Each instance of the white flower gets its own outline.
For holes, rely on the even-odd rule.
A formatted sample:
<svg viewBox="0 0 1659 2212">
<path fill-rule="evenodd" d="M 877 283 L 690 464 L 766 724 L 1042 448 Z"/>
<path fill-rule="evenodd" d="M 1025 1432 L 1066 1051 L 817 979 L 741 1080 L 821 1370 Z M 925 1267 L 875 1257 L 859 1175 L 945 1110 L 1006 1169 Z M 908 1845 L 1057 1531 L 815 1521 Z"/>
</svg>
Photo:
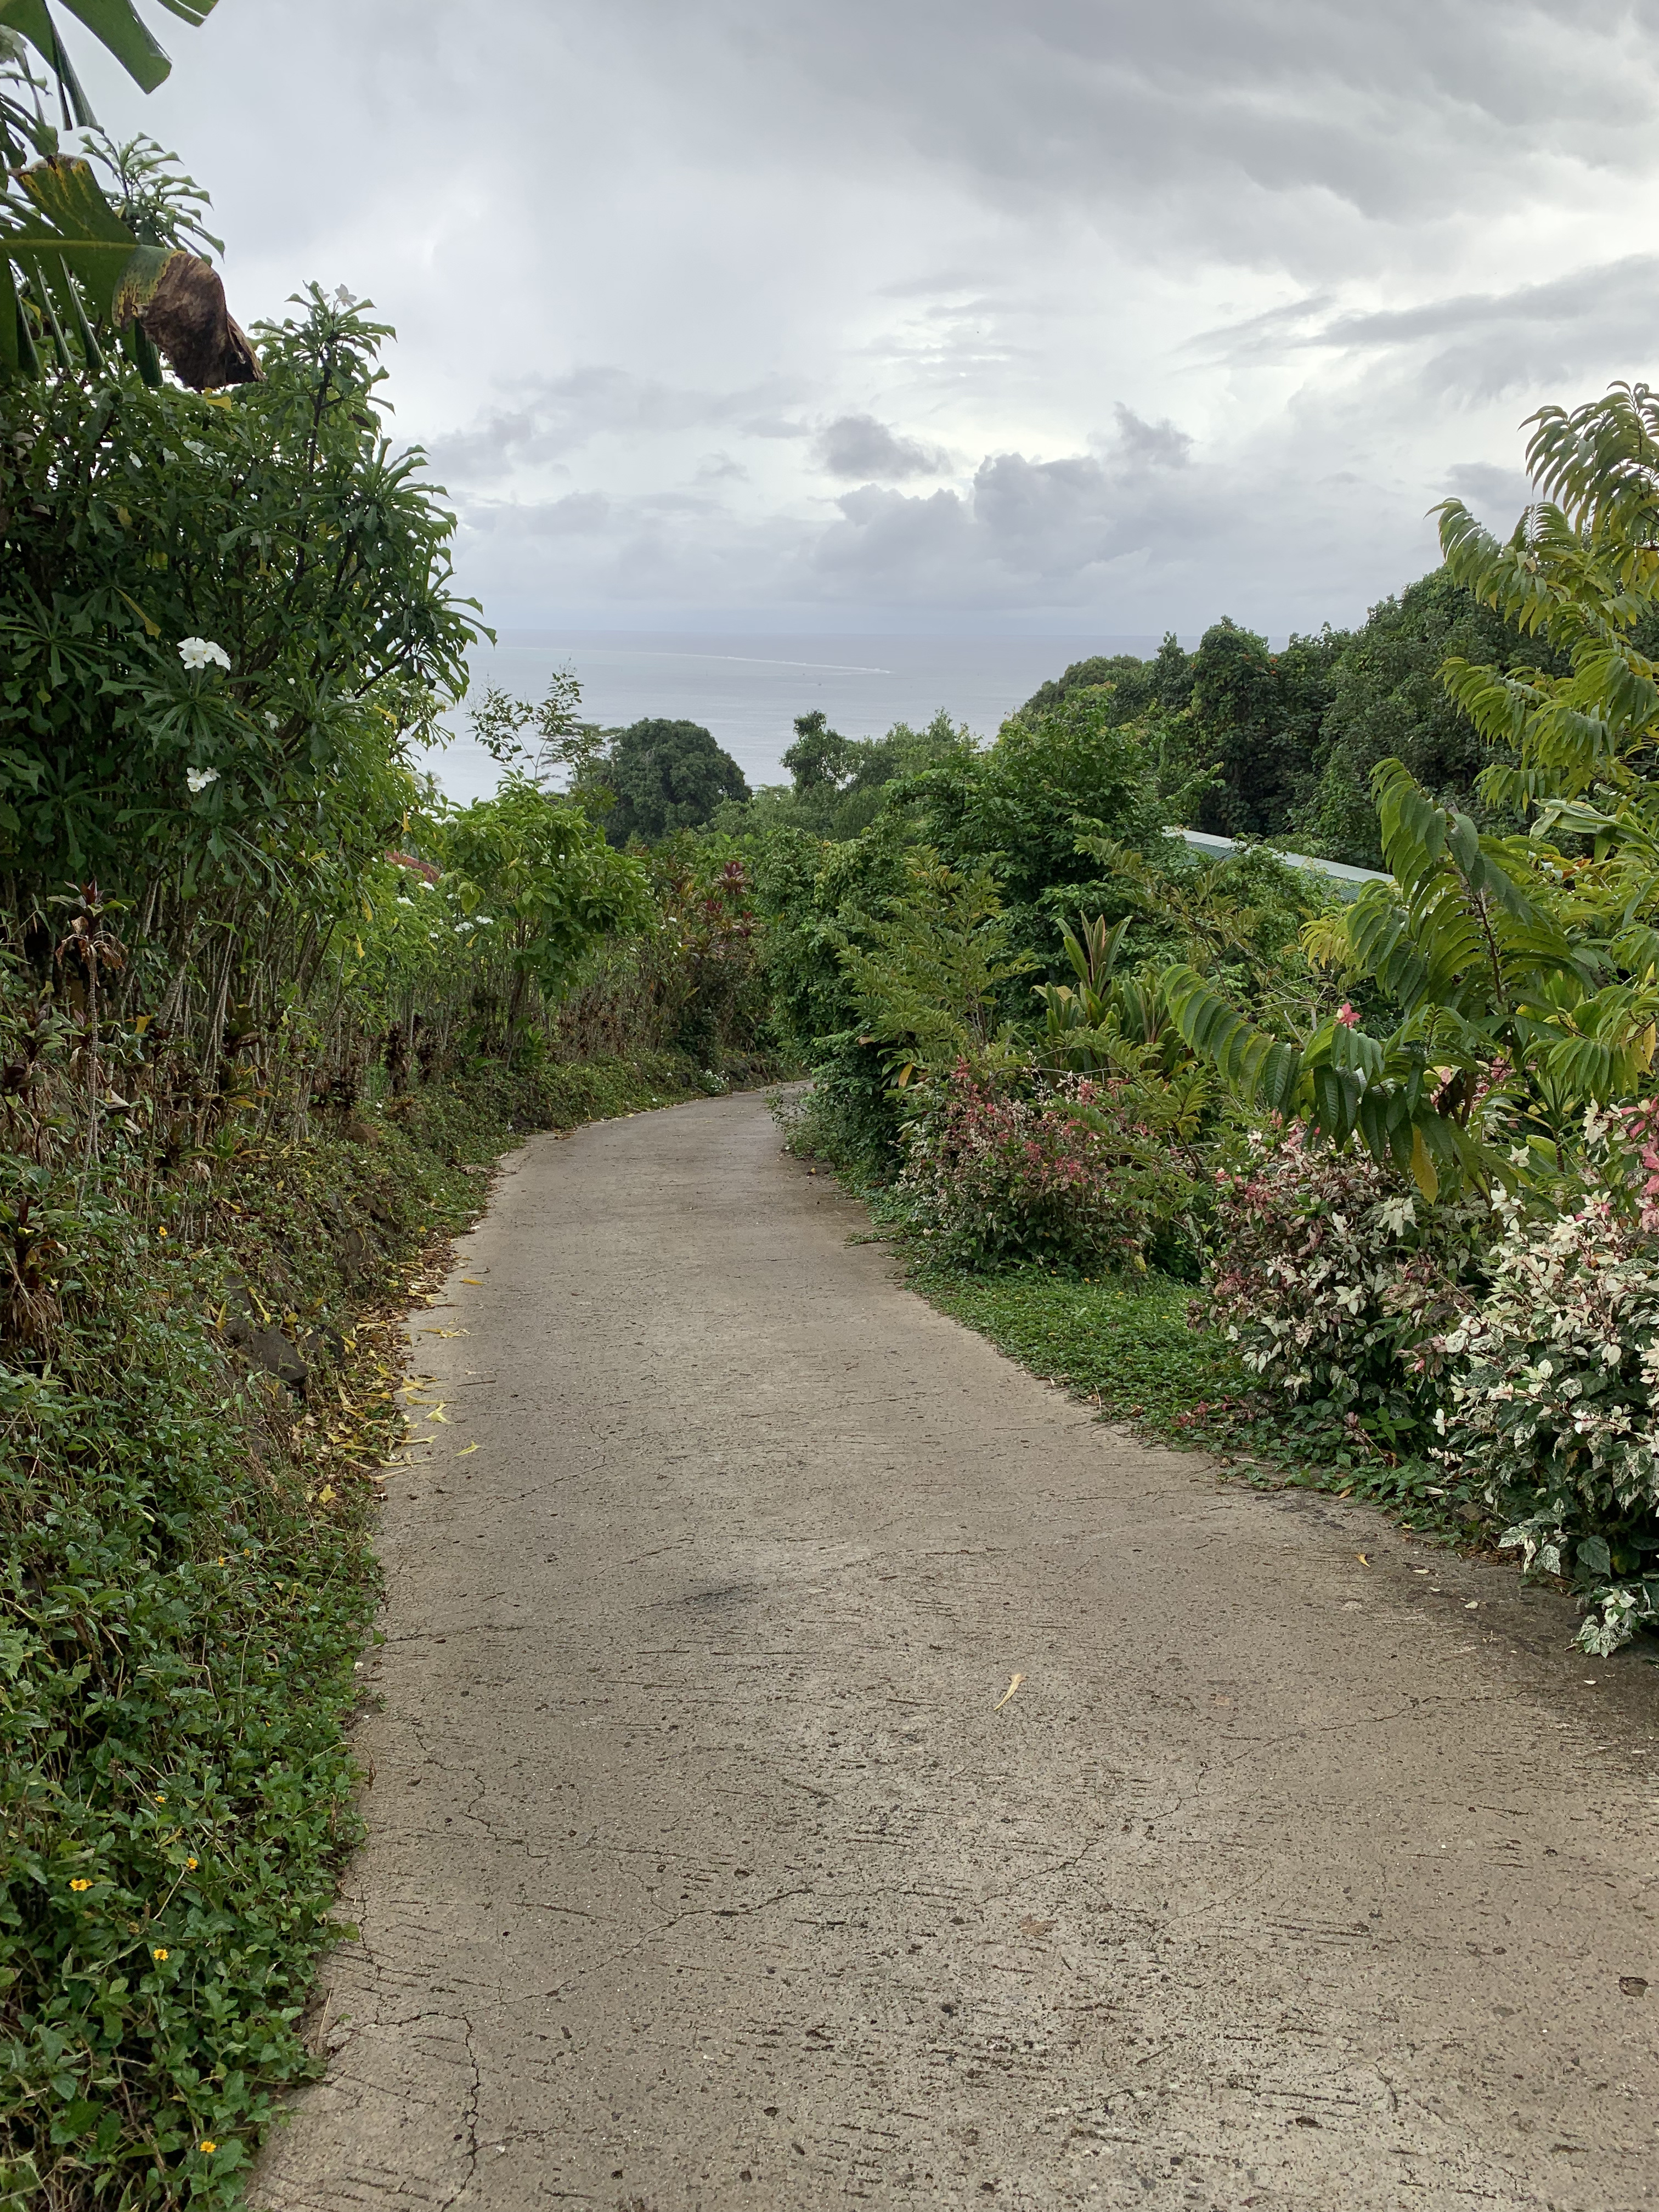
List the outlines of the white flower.
<svg viewBox="0 0 1659 2212">
<path fill-rule="evenodd" d="M 214 663 L 228 671 L 231 665 L 229 658 L 223 647 L 213 641 L 193 636 L 181 640 L 179 647 L 180 658 L 186 668 L 195 670 Z"/>
<path fill-rule="evenodd" d="M 191 769 L 186 772 L 185 779 L 188 788 L 192 794 L 198 794 L 219 780 L 219 771 L 211 769 Z"/>
<path fill-rule="evenodd" d="M 349 311 L 358 304 L 358 299 L 344 285 L 337 288 L 333 295 L 334 303 L 343 310 Z"/>
<path fill-rule="evenodd" d="M 272 731 L 276 730 L 279 726 L 279 717 L 273 712 L 267 711 L 264 715 L 264 720 L 267 728 Z"/>
</svg>

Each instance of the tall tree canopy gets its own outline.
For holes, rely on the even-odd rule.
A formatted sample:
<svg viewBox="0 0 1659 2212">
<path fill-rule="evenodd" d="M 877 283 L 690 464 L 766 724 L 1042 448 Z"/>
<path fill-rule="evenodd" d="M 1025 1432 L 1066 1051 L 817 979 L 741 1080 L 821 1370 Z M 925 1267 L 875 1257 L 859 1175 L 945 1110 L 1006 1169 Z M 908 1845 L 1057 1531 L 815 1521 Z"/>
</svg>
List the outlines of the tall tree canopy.
<svg viewBox="0 0 1659 2212">
<path fill-rule="evenodd" d="M 633 837 L 653 843 L 678 830 L 703 825 L 725 800 L 747 800 L 750 792 L 739 767 L 707 728 L 690 721 L 646 718 L 619 732 L 594 771 L 617 800 L 605 825 L 611 843 L 623 847 Z"/>
</svg>

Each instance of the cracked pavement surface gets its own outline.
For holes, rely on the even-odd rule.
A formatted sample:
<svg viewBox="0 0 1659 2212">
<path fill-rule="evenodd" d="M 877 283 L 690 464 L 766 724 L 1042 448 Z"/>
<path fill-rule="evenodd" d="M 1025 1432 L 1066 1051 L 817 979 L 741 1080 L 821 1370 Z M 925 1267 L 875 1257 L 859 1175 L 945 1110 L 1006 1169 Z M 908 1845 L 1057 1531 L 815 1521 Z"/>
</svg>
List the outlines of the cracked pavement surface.
<svg viewBox="0 0 1659 2212">
<path fill-rule="evenodd" d="M 780 1151 L 765 1106 L 750 1094 L 534 1139 L 510 1164 L 439 1302 L 410 1322 L 432 1446 L 387 1487 L 386 1632 L 358 1739 L 370 1832 L 342 1900 L 362 1938 L 337 1953 L 313 2029 L 331 2064 L 265 2153 L 251 2197 L 266 2212 L 593 2206 L 619 2212 L 908 2204 L 1391 2212 L 1399 2206 L 1620 2212 L 1659 2203 L 1659 1954 L 1652 1784 L 1659 1678 L 1634 1656 L 1598 1663 L 1571 1651 L 1568 1609 L 1497 1567 L 1445 1558 L 1337 1501 L 1229 1487 L 1206 1460 L 1139 1445 L 902 1290 L 853 1204 Z"/>
</svg>

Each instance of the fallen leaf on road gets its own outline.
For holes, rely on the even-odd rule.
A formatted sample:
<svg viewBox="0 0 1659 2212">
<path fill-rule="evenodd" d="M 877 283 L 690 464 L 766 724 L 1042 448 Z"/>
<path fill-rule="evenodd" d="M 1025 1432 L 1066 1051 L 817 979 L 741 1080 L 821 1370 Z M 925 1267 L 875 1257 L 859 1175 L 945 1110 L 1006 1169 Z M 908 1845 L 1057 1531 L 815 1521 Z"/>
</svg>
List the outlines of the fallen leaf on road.
<svg viewBox="0 0 1659 2212">
<path fill-rule="evenodd" d="M 999 1712 L 1011 1699 L 1022 1684 L 1024 1678 L 1022 1673 L 1016 1672 L 1012 1675 L 1007 1690 L 993 1710 Z"/>
<path fill-rule="evenodd" d="M 1362 1553 L 1356 1553 L 1355 1556 L 1360 1564 L 1368 1567 L 1370 1564 L 1367 1556 Z"/>
<path fill-rule="evenodd" d="M 458 1280 L 473 1286 L 482 1286 L 482 1279 L 462 1278 Z"/>
<path fill-rule="evenodd" d="M 481 1448 L 476 1441 L 459 1450 L 454 1455 L 458 1457 L 469 1455 Z"/>
</svg>

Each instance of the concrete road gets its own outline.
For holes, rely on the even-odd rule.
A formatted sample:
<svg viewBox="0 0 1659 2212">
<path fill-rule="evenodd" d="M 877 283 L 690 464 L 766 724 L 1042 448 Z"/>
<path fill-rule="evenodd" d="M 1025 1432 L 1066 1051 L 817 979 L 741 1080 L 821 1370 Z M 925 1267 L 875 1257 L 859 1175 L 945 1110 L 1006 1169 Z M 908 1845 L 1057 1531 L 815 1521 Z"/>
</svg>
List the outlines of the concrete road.
<svg viewBox="0 0 1659 2212">
<path fill-rule="evenodd" d="M 415 1343 L 445 1417 L 385 1508 L 387 1640 L 374 1667 L 383 1705 L 361 1728 L 370 1834 L 346 1897 L 363 1940 L 339 1952 L 316 2032 L 332 2060 L 260 2167 L 252 2202 L 277 2212 L 424 2206 L 471 2212 L 976 2205 L 1382 2212 L 1519 2207 L 1607 2212 L 1659 2203 L 1659 1942 L 1656 1942 L 1655 1670 L 1573 1655 L 1567 1611 L 1498 1570 L 1442 1559 L 1356 1508 L 1226 1486 L 1203 1460 L 1138 1445 L 902 1291 L 853 1205 L 781 1153 L 762 1102 L 739 1096 L 534 1140 L 517 1158 Z"/>
</svg>

